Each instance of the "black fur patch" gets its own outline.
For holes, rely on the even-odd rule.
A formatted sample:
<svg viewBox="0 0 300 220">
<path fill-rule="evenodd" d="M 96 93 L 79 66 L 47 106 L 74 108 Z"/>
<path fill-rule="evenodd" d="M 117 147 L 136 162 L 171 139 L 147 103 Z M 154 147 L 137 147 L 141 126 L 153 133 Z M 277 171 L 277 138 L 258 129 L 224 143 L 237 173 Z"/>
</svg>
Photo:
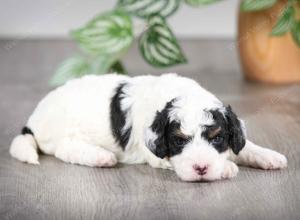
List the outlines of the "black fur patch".
<svg viewBox="0 0 300 220">
<path fill-rule="evenodd" d="M 155 134 L 157 135 L 157 139 L 154 141 L 153 146 L 149 147 L 152 152 L 158 157 L 162 158 L 167 157 L 171 157 L 181 153 L 185 145 L 190 141 L 190 137 L 185 138 L 181 137 L 178 137 L 177 132 L 180 128 L 180 123 L 176 121 L 170 121 L 169 116 L 169 111 L 173 108 L 173 104 L 175 99 L 167 102 L 163 110 L 157 112 L 153 122 L 150 127 Z"/>
<path fill-rule="evenodd" d="M 34 134 L 31 129 L 26 126 L 22 128 L 21 133 L 23 135 L 29 134 L 33 136 L 34 136 Z"/>
<path fill-rule="evenodd" d="M 215 124 L 211 126 L 206 126 L 206 130 L 202 133 L 202 137 L 206 139 L 210 143 L 212 144 L 217 151 L 221 153 L 225 151 L 230 147 L 236 155 L 244 147 L 245 143 L 245 137 L 242 130 L 241 124 L 236 115 L 232 110 L 230 106 L 226 107 L 225 117 L 218 109 L 209 111 L 213 116 Z M 220 126 L 221 130 L 216 137 L 210 138 L 209 133 L 213 130 L 219 128 Z M 217 137 L 219 141 L 215 141 Z"/>
<path fill-rule="evenodd" d="M 166 138 L 166 133 L 169 122 L 169 111 L 173 106 L 173 100 L 167 102 L 163 110 L 159 111 L 157 111 L 156 115 L 152 124 L 150 127 L 155 134 L 156 132 L 157 138 L 154 142 L 154 146 L 151 146 L 151 151 L 158 157 L 163 158 L 167 156 L 168 156 L 169 152 L 168 146 Z"/>
<path fill-rule="evenodd" d="M 122 83 L 116 88 L 114 96 L 112 98 L 110 106 L 110 117 L 111 127 L 112 133 L 118 143 L 119 143 L 123 150 L 124 150 L 129 140 L 131 132 L 131 127 L 123 131 L 126 121 L 126 117 L 127 111 L 123 111 L 121 108 L 121 101 L 124 97 L 127 94 L 124 94 L 123 88 L 128 85 L 126 83 Z"/>
</svg>

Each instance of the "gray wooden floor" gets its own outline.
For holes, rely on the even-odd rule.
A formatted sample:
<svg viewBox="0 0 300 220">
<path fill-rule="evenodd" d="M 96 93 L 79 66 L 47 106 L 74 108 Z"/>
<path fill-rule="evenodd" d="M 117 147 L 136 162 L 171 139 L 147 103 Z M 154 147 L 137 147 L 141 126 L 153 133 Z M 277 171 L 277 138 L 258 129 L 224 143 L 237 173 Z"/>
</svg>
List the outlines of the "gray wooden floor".
<svg viewBox="0 0 300 220">
<path fill-rule="evenodd" d="M 0 219 L 156 219 L 274 219 L 300 219 L 300 85 L 281 86 L 261 85 L 244 82 L 238 64 L 238 57 L 231 41 L 183 41 L 183 47 L 190 63 L 170 69 L 158 70 L 150 68 L 137 54 L 136 45 L 130 52 L 125 61 L 127 67 L 133 75 L 175 71 L 195 79 L 215 94 L 226 103 L 230 103 L 240 116 L 245 119 L 248 130 L 248 136 L 259 144 L 278 150 L 288 156 L 289 168 L 282 171 L 265 171 L 247 168 L 241 168 L 237 177 L 231 180 L 208 183 L 185 183 L 180 181 L 172 171 L 151 168 L 145 165 L 121 165 L 112 169 L 100 169 L 66 164 L 52 157 L 40 156 L 41 166 L 23 164 L 11 158 L 8 153 L 10 141 L 18 133 L 37 103 L 49 90 L 47 82 L 60 61 L 73 54 L 76 48 L 71 42 L 55 40 L 49 41 L 24 40 L 0 40 L 0 205 Z"/>
</svg>

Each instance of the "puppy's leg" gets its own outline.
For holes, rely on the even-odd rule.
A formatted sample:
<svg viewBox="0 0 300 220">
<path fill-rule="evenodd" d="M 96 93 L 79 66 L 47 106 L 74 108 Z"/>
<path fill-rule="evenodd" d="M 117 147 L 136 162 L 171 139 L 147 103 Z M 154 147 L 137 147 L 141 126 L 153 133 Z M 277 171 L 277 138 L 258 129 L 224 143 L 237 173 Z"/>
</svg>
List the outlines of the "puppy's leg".
<svg viewBox="0 0 300 220">
<path fill-rule="evenodd" d="M 70 162 L 68 163 L 76 164 L 85 165 L 93 167 L 111 167 L 117 164 L 117 159 L 115 154 L 98 146 L 91 145 L 82 141 L 70 139 L 65 139 L 60 142 L 56 151 L 55 156 L 65 162 Z"/>
<path fill-rule="evenodd" d="M 287 160 L 285 156 L 277 152 L 270 149 L 264 148 L 257 145 L 248 140 L 247 139 L 245 147 L 241 150 L 237 156 L 236 155 L 231 158 L 236 162 L 236 163 L 241 165 L 248 166 L 256 168 L 269 169 L 279 169 L 287 167 Z"/>
<path fill-rule="evenodd" d="M 146 150 L 145 155 L 146 162 L 152 167 L 155 168 L 168 169 L 173 170 L 173 167 L 170 162 L 167 158 L 162 159 L 158 158 L 151 153 L 150 154 L 148 150 Z M 143 149 L 147 149 L 146 147 Z"/>
<path fill-rule="evenodd" d="M 236 164 L 231 161 L 227 161 L 229 160 L 225 161 L 223 172 L 222 171 L 221 177 L 224 179 L 228 179 L 232 178 L 236 176 L 239 170 L 238 166 Z"/>
<path fill-rule="evenodd" d="M 168 169 L 173 170 L 173 168 L 169 161 L 161 159 L 154 160 L 152 159 L 153 160 L 148 160 L 148 164 L 152 167 L 155 168 Z"/>
</svg>

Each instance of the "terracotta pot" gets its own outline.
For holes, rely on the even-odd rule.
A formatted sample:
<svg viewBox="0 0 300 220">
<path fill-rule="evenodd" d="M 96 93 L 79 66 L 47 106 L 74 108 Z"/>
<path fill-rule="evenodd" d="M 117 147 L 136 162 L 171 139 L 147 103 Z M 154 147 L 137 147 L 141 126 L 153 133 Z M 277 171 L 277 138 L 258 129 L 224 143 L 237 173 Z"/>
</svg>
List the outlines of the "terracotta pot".
<svg viewBox="0 0 300 220">
<path fill-rule="evenodd" d="M 270 9 L 256 12 L 239 12 L 238 37 L 238 44 L 242 68 L 245 74 L 246 78 L 251 80 L 270 83 L 275 83 L 279 84 L 300 82 L 300 49 L 293 40 L 291 35 L 287 34 L 280 37 L 271 37 L 270 33 L 278 17 L 286 5 L 287 0 L 281 0 Z"/>
</svg>

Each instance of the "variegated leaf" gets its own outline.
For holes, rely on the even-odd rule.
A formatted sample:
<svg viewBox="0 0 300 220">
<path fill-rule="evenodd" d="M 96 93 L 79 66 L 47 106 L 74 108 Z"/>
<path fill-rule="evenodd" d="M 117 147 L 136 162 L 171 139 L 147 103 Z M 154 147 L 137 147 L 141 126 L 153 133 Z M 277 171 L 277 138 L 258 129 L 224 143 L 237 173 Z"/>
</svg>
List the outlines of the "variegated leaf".
<svg viewBox="0 0 300 220">
<path fill-rule="evenodd" d="M 71 79 L 80 77 L 86 74 L 90 73 L 91 69 L 90 64 L 83 57 L 77 56 L 68 59 L 61 64 L 58 68 L 55 74 L 51 80 L 50 85 L 54 86 L 58 86 L 63 84 L 67 81 Z"/>
<path fill-rule="evenodd" d="M 291 6 L 287 6 L 280 16 L 272 30 L 271 35 L 275 36 L 279 36 L 284 34 L 288 32 L 290 29 L 293 23 L 294 19 L 294 12 L 295 12 L 293 7 Z"/>
<path fill-rule="evenodd" d="M 132 43 L 133 39 L 132 22 L 129 16 L 125 12 L 119 11 L 112 11 L 98 16 L 91 21 L 84 27 L 79 29 L 72 32 L 72 35 L 76 41 L 78 41 L 82 49 L 89 54 L 94 56 L 103 55 L 112 55 L 119 58 L 130 46 Z"/>
<path fill-rule="evenodd" d="M 221 0 L 185 0 L 186 4 L 187 4 L 194 7 L 199 6 L 205 5 L 207 4 L 211 4 L 219 1 Z"/>
<path fill-rule="evenodd" d="M 185 63 L 186 59 L 174 35 L 168 26 L 163 17 L 158 15 L 154 15 L 149 18 L 148 23 L 149 26 L 146 32 L 144 32 L 139 41 L 139 46 L 142 54 L 145 60 L 150 64 L 157 67 L 166 67 L 171 66 L 177 64 Z"/>
<path fill-rule="evenodd" d="M 241 10 L 244 11 L 256 11 L 266 9 L 271 7 L 278 1 L 276 0 L 242 0 L 241 6 Z"/>
<path fill-rule="evenodd" d="M 167 17 L 171 15 L 178 9 L 180 2 L 180 0 L 119 0 L 117 6 L 119 8 L 129 13 L 139 17 L 146 18 L 153 14 L 158 14 L 162 16 L 163 17 Z"/>
</svg>

